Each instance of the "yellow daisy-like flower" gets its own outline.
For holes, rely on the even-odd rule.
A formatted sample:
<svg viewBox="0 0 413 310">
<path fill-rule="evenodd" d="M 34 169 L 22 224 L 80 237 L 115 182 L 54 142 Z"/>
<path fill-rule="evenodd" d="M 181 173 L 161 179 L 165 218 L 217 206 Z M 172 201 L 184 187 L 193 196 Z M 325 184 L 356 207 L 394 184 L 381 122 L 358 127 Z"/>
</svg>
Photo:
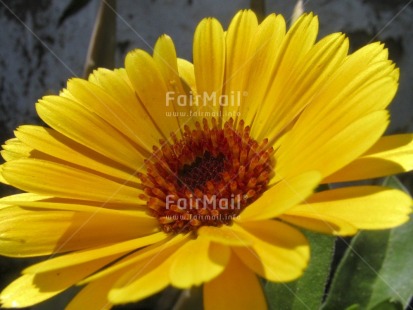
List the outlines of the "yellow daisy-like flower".
<svg viewBox="0 0 413 310">
<path fill-rule="evenodd" d="M 0 199 L 0 253 L 7 256 L 23 257 L 51 255 L 50 259 L 25 269 L 22 276 L 5 288 L 0 297 L 4 307 L 25 307 L 41 302 L 75 285 L 85 286 L 68 305 L 67 309 L 105 309 L 117 304 L 139 301 L 169 286 L 182 289 L 203 285 L 204 309 L 266 309 L 266 302 L 258 277 L 277 282 L 291 281 L 303 274 L 310 257 L 309 243 L 296 226 L 324 233 L 343 236 L 355 234 L 359 229 L 382 229 L 397 226 L 408 220 L 412 199 L 398 190 L 377 186 L 353 186 L 315 192 L 320 184 L 373 178 L 407 171 L 413 168 L 413 134 L 404 134 L 382 137 L 389 122 L 387 107 L 397 90 L 399 72 L 388 58 L 387 50 L 379 43 L 370 44 L 349 55 L 347 38 L 341 33 L 332 34 L 316 42 L 319 21 L 311 14 L 301 16 L 287 32 L 283 16 L 272 14 L 260 24 L 252 11 L 242 11 L 235 15 L 226 33 L 216 19 L 208 18 L 200 22 L 194 36 L 193 64 L 177 57 L 172 40 L 166 34 L 158 39 L 152 56 L 141 50 L 134 50 L 127 55 L 124 69 L 95 71 L 88 80 L 72 79 L 59 96 L 46 96 L 37 103 L 38 114 L 49 127 L 21 126 L 15 132 L 16 138 L 7 141 L 2 154 L 6 161 L 0 168 L 0 181 L 27 192 Z"/>
</svg>

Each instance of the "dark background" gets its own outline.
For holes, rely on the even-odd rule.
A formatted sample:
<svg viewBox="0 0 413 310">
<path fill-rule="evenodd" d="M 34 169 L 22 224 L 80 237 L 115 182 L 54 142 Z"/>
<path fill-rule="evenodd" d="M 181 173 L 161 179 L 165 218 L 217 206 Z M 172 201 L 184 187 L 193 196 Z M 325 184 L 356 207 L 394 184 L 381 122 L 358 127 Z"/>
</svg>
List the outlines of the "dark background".
<svg viewBox="0 0 413 310">
<path fill-rule="evenodd" d="M 36 1 L 24 0 L 0 0 L 0 143 L 13 137 L 13 131 L 19 124 L 41 123 L 35 114 L 34 103 L 45 94 L 56 93 L 64 86 L 67 79 L 73 76 L 83 76 L 89 43 L 100 4 L 98 0 L 85 1 L 79 0 L 40 0 Z M 373 41 L 384 41 L 390 51 L 390 57 L 401 68 L 401 75 L 399 91 L 391 107 L 392 123 L 389 132 L 413 132 L 413 1 L 401 0 L 376 1 L 372 0 L 313 0 L 305 2 L 306 11 L 314 11 L 320 18 L 320 36 L 333 32 L 341 31 L 348 34 L 353 49 Z M 122 67 L 125 53 L 134 48 L 142 48 L 150 52 L 158 36 L 164 33 L 169 34 L 174 40 L 179 57 L 191 60 L 192 40 L 194 28 L 203 17 L 213 16 L 219 19 L 225 28 L 237 10 L 250 7 L 250 0 L 227 1 L 213 0 L 202 1 L 198 0 L 118 0 L 112 14 L 117 26 L 114 31 L 115 41 L 107 40 L 101 48 L 102 54 L 114 52 L 114 62 L 111 66 Z M 37 260 L 30 259 L 20 260 L 0 258 L 0 289 L 16 277 L 24 266 Z M 268 0 L 264 1 L 266 14 L 273 12 L 282 13 L 288 19 L 292 12 L 295 1 Z M 71 293 L 67 293 L 32 309 L 62 309 L 70 298 Z M 140 310 L 156 303 L 158 308 L 165 307 L 161 303 L 152 300 L 139 305 Z M 15 192 L 5 186 L 0 186 L 0 197 Z M 402 179 L 411 191 L 411 175 Z M 176 296 L 172 291 L 160 298 L 167 299 Z"/>
</svg>

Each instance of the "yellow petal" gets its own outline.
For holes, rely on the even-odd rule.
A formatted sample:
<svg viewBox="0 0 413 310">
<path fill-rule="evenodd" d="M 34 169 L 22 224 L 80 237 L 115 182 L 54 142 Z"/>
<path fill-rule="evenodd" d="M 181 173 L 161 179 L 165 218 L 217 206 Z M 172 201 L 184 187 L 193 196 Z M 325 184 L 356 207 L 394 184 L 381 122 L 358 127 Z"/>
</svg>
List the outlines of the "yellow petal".
<svg viewBox="0 0 413 310">
<path fill-rule="evenodd" d="M 288 177 L 302 171 L 315 170 L 320 171 L 323 177 L 327 176 L 346 165 L 365 152 L 378 140 L 385 130 L 388 124 L 388 112 L 383 110 L 374 112 L 366 116 L 361 118 L 342 130 L 337 132 L 325 128 L 323 132 L 319 132 L 318 127 L 312 127 L 306 128 L 304 133 L 303 128 L 296 131 L 294 129 L 288 133 L 288 136 L 276 154 L 277 162 L 275 179 L 278 176 Z"/>
<path fill-rule="evenodd" d="M 159 37 L 155 45 L 154 50 L 153 57 L 164 79 L 168 89 L 183 95 L 184 93 L 178 71 L 176 51 L 172 40 L 169 36 L 165 34 Z"/>
<path fill-rule="evenodd" d="M 171 284 L 178 288 L 189 288 L 194 285 L 197 286 L 209 281 L 219 275 L 225 268 L 228 262 L 230 255 L 230 251 L 227 246 L 211 242 L 208 238 L 199 237 L 196 239 L 188 242 L 180 248 L 174 256 L 169 273 Z"/>
<path fill-rule="evenodd" d="M 258 310 L 267 309 L 266 300 L 259 280 L 251 270 L 242 263 L 236 255 L 232 254 L 225 270 L 217 277 L 209 282 L 205 283 L 203 292 L 204 296 L 204 306 L 205 310 L 220 310 L 235 309 L 244 310 L 256 309 Z"/>
<path fill-rule="evenodd" d="M 318 91 L 312 99 L 312 102 L 300 118 L 299 122 L 308 126 L 314 127 L 321 131 L 325 126 L 336 128 L 342 128 L 359 118 L 364 116 L 372 112 L 383 109 L 389 104 L 397 89 L 397 80 L 394 76 L 394 65 L 388 60 L 375 61 L 375 55 L 383 53 L 383 46 L 378 44 L 373 44 L 364 48 L 347 57 L 345 61 L 336 69 L 325 83 L 320 86 Z M 380 92 L 380 87 L 374 88 L 378 93 L 366 90 L 366 87 L 370 87 L 372 83 L 377 83 L 381 81 L 386 81 L 381 85 L 386 89 Z M 321 125 L 322 129 L 318 129 L 317 125 Z M 364 52 L 368 50 L 370 54 Z"/>
<path fill-rule="evenodd" d="M 353 58 L 352 61 L 355 61 L 359 66 L 362 65 L 388 60 L 388 50 L 384 48 L 384 44 L 383 44 L 379 42 L 375 42 L 364 46 L 351 55 L 353 55 L 353 56 L 349 56 L 349 58 Z M 355 69 L 357 69 L 356 66 Z"/>
<path fill-rule="evenodd" d="M 297 215 L 288 212 L 280 216 L 282 220 L 305 229 L 315 231 L 321 233 L 340 236 L 349 236 L 353 235 L 357 233 L 358 229 L 350 223 L 345 220 L 327 215 L 323 214 L 310 214 L 308 213 Z"/>
<path fill-rule="evenodd" d="M 49 259 L 31 266 L 23 271 L 23 273 L 42 273 L 62 269 L 67 267 L 81 264 L 118 254 L 122 254 L 123 255 L 127 253 L 138 249 L 158 242 L 166 239 L 168 235 L 162 232 L 158 232 L 153 234 L 136 239 L 126 241 L 107 246 L 80 251 L 60 256 L 55 258 Z"/>
<path fill-rule="evenodd" d="M 115 287 L 110 290 L 108 297 L 109 301 L 114 304 L 122 304 L 130 302 L 137 302 L 162 290 L 169 285 L 168 270 L 170 264 L 162 263 L 157 259 L 158 266 L 152 267 L 149 272 L 146 267 L 145 272 L 143 274 L 139 271 L 131 270 L 121 277 L 115 285 Z M 119 283 L 123 283 L 123 287 L 118 287 Z"/>
<path fill-rule="evenodd" d="M 283 213 L 295 205 L 305 200 L 314 190 L 318 185 L 321 180 L 320 174 L 315 171 L 309 171 L 311 172 L 304 173 L 293 178 L 283 179 L 269 189 L 259 198 L 245 209 L 242 212 L 236 220 L 239 222 L 244 222 L 273 218 Z"/>
<path fill-rule="evenodd" d="M 413 134 L 400 134 L 398 135 L 386 136 L 377 141 L 377 143 L 363 155 L 332 175 L 326 178 L 324 182 L 329 183 L 350 181 L 374 178 L 406 172 L 413 169 Z"/>
<path fill-rule="evenodd" d="M 249 65 L 249 70 L 243 90 L 243 103 L 239 107 L 240 118 L 244 120 L 246 124 L 252 124 L 256 113 L 261 106 L 263 102 L 271 83 L 263 83 L 263 81 L 270 81 L 272 78 L 274 67 L 277 63 L 280 47 L 285 36 L 286 26 L 284 18 L 280 15 L 271 14 L 259 25 L 256 33 L 252 39 L 251 46 L 251 50 L 248 61 Z M 252 127 L 253 135 L 255 127 Z"/>
<path fill-rule="evenodd" d="M 253 242 L 252 248 L 234 247 L 233 250 L 245 264 L 255 272 L 270 281 L 281 282 L 285 282 L 293 280 L 301 276 L 308 263 L 310 254 L 308 242 L 302 233 L 288 225 L 278 221 L 266 220 L 246 223 L 242 223 L 238 228 L 248 234 Z"/>
<path fill-rule="evenodd" d="M 308 200 L 308 204 L 303 204 L 295 207 L 287 212 L 287 215 L 306 217 L 307 215 L 311 218 L 319 215 L 329 217 L 333 224 L 340 226 L 340 221 L 345 221 L 359 229 L 385 229 L 394 227 L 402 224 L 408 221 L 411 211 L 412 201 L 410 197 L 401 191 L 384 187 L 372 186 L 357 186 L 324 191 L 315 194 Z M 338 223 L 334 223 L 334 218 L 338 218 Z"/>
<path fill-rule="evenodd" d="M 323 158 L 327 145 L 330 150 L 336 149 L 334 145 L 329 145 L 328 141 L 341 132 L 342 133 L 355 124 L 373 115 L 387 106 L 397 90 L 397 73 L 390 61 L 384 60 L 387 54 L 379 44 L 373 44 L 347 57 L 343 62 L 320 87 L 308 106 L 299 117 L 293 128 L 288 135 L 280 149 L 278 165 L 283 171 L 285 163 L 292 169 L 302 170 L 304 163 L 314 161 L 314 158 L 322 159 L 324 166 L 322 170 L 324 177 L 352 161 L 348 158 L 340 163 L 339 157 L 343 156 L 350 156 L 354 159 L 366 151 L 374 143 L 377 138 L 369 141 L 360 137 L 359 140 L 366 143 L 358 143 L 354 140 L 355 146 L 347 146 L 346 151 L 337 148 L 336 154 L 328 154 L 331 160 L 327 161 Z M 308 151 L 302 152 L 302 145 L 308 146 Z M 290 147 L 296 150 L 290 152 L 285 150 Z M 331 158 L 337 158 L 334 162 Z M 339 156 L 339 152 L 344 155 Z"/>
<path fill-rule="evenodd" d="M 342 85 L 340 90 L 338 85 L 335 86 L 334 93 L 329 89 L 318 90 L 317 97 L 313 98 L 313 101 L 299 119 L 295 129 L 297 135 L 300 127 L 305 126 L 313 128 L 317 134 L 322 134 L 327 127 L 329 131 L 336 132 L 341 130 L 356 120 L 373 112 L 383 109 L 392 99 L 397 89 L 397 81 L 388 76 L 380 77 L 374 75 L 381 75 L 383 70 L 385 71 L 391 68 L 385 63 L 378 63 L 380 64 L 371 65 L 368 72 L 364 72 L 364 79 L 360 79 L 359 84 L 346 86 Z M 301 134 L 305 137 L 308 131 Z M 321 103 L 328 102 L 328 105 Z"/>
<path fill-rule="evenodd" d="M 69 303 L 64 310 L 77 310 L 81 309 L 94 310 L 108 310 L 112 308 L 112 303 L 109 302 L 108 297 L 108 293 L 120 275 L 118 274 L 114 274 L 107 277 L 100 279 L 89 284 L 80 291 Z"/>
<path fill-rule="evenodd" d="M 224 32 L 220 23 L 216 19 L 208 18 L 201 21 L 195 30 L 193 46 L 193 53 L 194 71 L 196 83 L 197 94 L 200 98 L 197 102 L 200 113 L 207 112 L 212 112 L 216 113 L 220 110 L 219 99 L 222 93 L 225 64 L 225 55 Z"/>
<path fill-rule="evenodd" d="M 196 85 L 194 69 L 194 65 L 188 61 L 184 59 L 178 58 L 177 61 L 177 65 L 179 74 L 183 81 L 189 89 L 188 90 L 188 91 L 192 91 L 192 93 L 196 93 Z"/>
<path fill-rule="evenodd" d="M 94 113 L 88 110 L 78 103 L 60 96 L 47 96 L 38 102 L 36 106 L 39 116 L 50 126 L 59 132 L 73 140 L 99 153 L 132 169 L 141 169 L 144 157 L 128 139 L 118 131 L 109 123 Z"/>
<path fill-rule="evenodd" d="M 46 155 L 56 157 L 54 158 L 62 160 L 70 164 L 75 164 L 85 168 L 94 170 L 100 173 L 104 173 L 110 176 L 129 181 L 140 183 L 139 178 L 133 173 L 137 173 L 134 170 L 128 169 L 114 161 L 107 158 L 98 153 L 86 148 L 56 131 L 55 130 L 38 126 L 25 125 L 18 128 L 15 133 L 16 137 L 25 144 L 36 150 L 41 152 Z M 37 153 L 32 151 L 28 157 L 35 158 L 41 157 Z"/>
<path fill-rule="evenodd" d="M 153 233 L 158 229 L 157 221 L 125 214 L 112 212 L 100 212 L 99 208 L 92 208 L 86 209 L 82 212 L 76 211 L 53 210 L 33 211 L 17 207 L 8 207 L 0 210 L 0 233 L 2 240 L 0 244 L 0 254 L 8 256 L 34 256 L 45 255 L 102 246 L 135 238 Z M 102 230 L 102 226 L 107 228 Z"/>
<path fill-rule="evenodd" d="M 115 304 L 119 304 L 137 301 L 149 296 L 163 289 L 170 284 L 169 272 L 173 261 L 173 254 L 183 245 L 182 241 L 185 242 L 185 237 L 179 236 L 172 238 L 178 241 L 172 241 L 168 247 L 158 247 L 157 252 L 153 255 L 147 256 L 140 260 L 129 268 L 127 272 L 117 281 L 109 293 L 109 300 Z"/>
<path fill-rule="evenodd" d="M 78 282 L 79 280 L 101 268 L 109 262 L 114 257 L 99 260 L 80 265 L 73 267 L 47 273 L 37 274 L 30 274 L 24 275 L 17 279 L 4 289 L 0 295 L 0 301 L 3 307 L 27 307 L 36 304 L 49 298 L 65 290 Z"/>
<path fill-rule="evenodd" d="M 136 95 L 134 90 L 124 68 L 120 69 L 110 70 L 101 68 L 96 70 L 90 75 L 89 80 L 103 89 L 111 96 L 111 103 L 114 104 L 110 108 L 115 110 L 116 114 L 111 117 L 116 117 L 123 121 L 126 128 L 125 134 L 127 135 L 139 145 L 145 148 L 146 151 L 152 152 L 152 146 L 157 144 L 162 134 L 158 130 L 143 104 Z M 142 130 L 144 128 L 147 130 Z"/>
<path fill-rule="evenodd" d="M 262 105 L 262 118 L 254 119 L 254 127 L 256 122 L 258 123 L 258 128 L 254 130 L 254 134 L 260 139 L 268 137 L 271 142 L 283 132 L 296 118 L 306 106 L 310 103 L 312 98 L 320 91 L 320 87 L 326 82 L 337 67 L 346 57 L 348 49 L 348 41 L 341 33 L 335 33 L 324 38 L 312 47 L 307 54 L 283 75 L 277 74 Z M 270 114 L 274 116 L 270 118 L 265 117 Z"/>
<path fill-rule="evenodd" d="M 6 142 L 4 146 L 3 144 L 3 149 L 1 152 L 1 154 L 5 161 L 9 161 L 28 157 L 33 150 L 33 148 L 23 143 L 16 138 L 14 138 L 7 141 Z"/>
<path fill-rule="evenodd" d="M 290 69 L 289 75 L 276 77 L 283 80 L 279 88 L 272 87 L 263 105 L 268 106 L 268 112 L 275 116 L 272 118 L 266 118 L 265 126 L 258 139 L 268 137 L 272 143 L 282 132 L 286 130 L 297 117 L 306 107 L 310 103 L 312 98 L 320 91 L 320 87 L 326 82 L 337 67 L 346 57 L 348 50 L 348 40 L 340 33 L 328 35 L 312 47 L 301 61 L 296 63 L 294 68 Z"/>
<path fill-rule="evenodd" d="M 158 39 L 155 45 L 154 50 L 153 57 L 165 82 L 168 91 L 167 96 L 168 104 L 172 105 L 176 115 L 170 117 L 176 117 L 179 124 L 180 128 L 184 128 L 187 123 L 193 121 L 193 113 L 190 113 L 195 109 L 189 104 L 191 96 L 189 89 L 185 89 L 181 82 L 180 76 L 179 76 L 176 52 L 172 39 L 166 35 L 162 35 Z"/>
<path fill-rule="evenodd" d="M 306 15 L 302 15 L 293 25 L 289 30 L 283 39 L 282 43 L 277 46 L 276 62 L 269 68 L 271 71 L 270 83 L 263 101 L 260 105 L 258 112 L 253 124 L 251 134 L 259 139 L 270 138 L 266 135 L 268 126 L 267 121 L 270 115 L 277 117 L 272 111 L 276 111 L 282 108 L 283 102 L 279 101 L 275 101 L 274 97 L 281 96 L 290 86 L 291 81 L 287 78 L 294 72 L 299 73 L 300 71 L 295 70 L 297 63 L 303 63 L 309 50 L 314 46 L 318 31 L 318 18 L 310 14 Z M 271 128 L 277 125 L 276 121 L 271 123 Z M 281 119 L 284 123 L 286 121 Z"/>
<path fill-rule="evenodd" d="M 162 75 L 154 59 L 148 54 L 141 50 L 135 50 L 127 54 L 125 61 L 125 67 L 129 78 L 137 95 L 147 110 L 151 118 L 161 132 L 164 139 L 168 139 L 171 133 L 175 133 L 179 128 L 179 124 L 176 117 L 171 117 L 166 114 L 174 112 L 174 106 L 168 102 L 167 97 L 168 88 Z"/>
<path fill-rule="evenodd" d="M 110 94 L 104 89 L 98 85 L 82 79 L 72 79 L 67 82 L 67 89 L 79 104 L 94 113 L 95 113 L 112 126 L 129 138 L 147 152 L 150 153 L 152 147 L 151 143 L 155 141 L 157 136 L 159 137 L 154 130 L 148 130 L 146 134 L 143 133 L 141 120 L 144 118 L 141 116 L 135 119 L 130 116 L 132 115 L 128 109 L 128 101 L 134 100 L 134 102 L 129 104 L 130 108 L 136 110 L 139 103 L 135 95 L 132 93 L 133 97 L 124 103 L 119 100 L 123 97 L 112 97 L 118 94 Z M 95 71 L 93 74 L 97 76 L 97 78 L 101 78 L 103 71 Z M 151 128 L 155 129 L 153 124 Z M 119 76 L 117 79 L 121 79 Z"/>
<path fill-rule="evenodd" d="M 23 190 L 44 195 L 55 196 L 64 198 L 100 201 L 104 204 L 112 201 L 115 202 L 134 203 L 139 202 L 145 204 L 139 197 L 142 193 L 140 190 L 85 171 L 76 169 L 72 167 L 56 163 L 33 159 L 20 159 L 20 160 L 9 162 L 4 165 L 2 175 L 12 185 Z"/>
<path fill-rule="evenodd" d="M 82 281 L 81 284 L 89 283 L 118 272 L 124 273 L 131 269 L 136 272 L 135 277 L 131 274 L 130 276 L 125 275 L 125 279 L 128 278 L 130 281 L 132 276 L 134 281 L 139 275 L 148 271 L 147 267 L 152 266 L 152 261 L 156 259 L 157 265 L 162 264 L 157 259 L 165 260 L 166 257 L 170 257 L 178 248 L 193 238 L 189 234 L 183 235 L 182 233 L 167 239 L 146 247 L 134 253 L 127 256 L 115 264 L 100 271 Z M 119 283 L 119 287 L 128 283 L 128 280 L 122 281 L 122 285 Z"/>
<path fill-rule="evenodd" d="M 281 58 L 279 64 L 280 68 L 280 72 L 285 72 L 286 69 L 293 67 L 295 62 L 301 60 L 313 46 L 318 34 L 318 17 L 313 15 L 312 13 L 301 15 L 299 19 L 294 23 L 288 31 L 285 40 L 282 47 L 283 51 L 282 60 Z"/>
<path fill-rule="evenodd" d="M 48 209 L 51 210 L 58 210 L 78 212 L 100 213 L 110 215 L 121 215 L 139 218 L 142 222 L 146 221 L 146 222 L 150 221 L 154 223 L 159 223 L 153 216 L 147 214 L 147 207 L 138 204 L 134 205 L 114 204 L 109 204 L 102 206 L 102 203 L 97 202 L 83 201 L 81 202 L 58 198 L 50 196 L 46 196 L 29 193 L 23 193 L 0 198 L 0 209 L 12 206 L 17 206 L 34 211 L 33 210 L 37 209 L 41 211 Z"/>
<path fill-rule="evenodd" d="M 20 193 L 22 194 L 18 194 L 2 197 L 4 198 L 0 198 L 0 208 L 8 207 L 11 206 L 16 205 L 16 202 L 24 202 L 22 203 L 31 202 L 36 202 L 45 199 L 53 198 L 50 196 L 44 196 L 31 193 Z"/>
<path fill-rule="evenodd" d="M 39 303 L 52 297 L 56 295 L 62 291 L 62 290 L 55 291 L 41 292 L 33 285 L 34 279 L 34 275 L 23 275 L 13 282 L 7 287 L 4 289 L 0 295 L 0 302 L 3 307 L 10 308 L 18 308 L 27 307 Z"/>
<path fill-rule="evenodd" d="M 225 37 L 226 41 L 226 52 L 224 88 L 224 95 L 228 103 L 223 104 L 222 111 L 222 116 L 224 122 L 231 117 L 236 118 L 233 116 L 238 110 L 243 103 L 241 94 L 245 91 L 252 56 L 255 52 L 252 44 L 258 28 L 258 22 L 254 13 L 248 9 L 237 13 L 230 23 Z"/>
<path fill-rule="evenodd" d="M 4 178 L 2 175 L 2 172 L 3 168 L 1 164 L 0 166 L 0 183 L 7 184 L 7 185 L 9 184 Z"/>
<path fill-rule="evenodd" d="M 250 246 L 252 243 L 248 236 L 242 234 L 242 232 L 238 230 L 233 230 L 232 227 L 224 225 L 220 227 L 208 226 L 204 226 L 197 230 L 197 234 L 202 237 L 204 237 L 214 242 L 219 243 L 223 245 L 234 246 Z"/>
</svg>

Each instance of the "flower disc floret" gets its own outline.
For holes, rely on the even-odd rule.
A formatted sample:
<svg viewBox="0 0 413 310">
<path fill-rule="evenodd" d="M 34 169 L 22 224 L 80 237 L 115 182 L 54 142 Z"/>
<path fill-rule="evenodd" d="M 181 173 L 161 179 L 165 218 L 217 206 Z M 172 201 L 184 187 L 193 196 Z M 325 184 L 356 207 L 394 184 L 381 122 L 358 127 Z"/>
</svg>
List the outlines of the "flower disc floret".
<svg viewBox="0 0 413 310">
<path fill-rule="evenodd" d="M 236 125 L 233 119 L 228 120 L 221 129 L 214 118 L 209 126 L 207 119 L 203 119 L 203 124 L 196 122 L 194 130 L 185 125 L 182 137 L 180 141 L 175 134 L 171 135 L 173 144 L 161 140 L 159 148 L 155 147 L 151 158 L 146 161 L 147 173 L 140 176 L 145 187 L 146 197 L 141 197 L 147 200 L 152 215 L 156 217 L 165 232 L 183 233 L 196 230 L 202 226 L 218 226 L 231 224 L 234 217 L 238 216 L 248 205 L 254 201 L 265 191 L 271 171 L 271 156 L 272 150 L 266 139 L 259 143 L 250 136 L 250 127 L 245 125 L 242 120 Z"/>
</svg>

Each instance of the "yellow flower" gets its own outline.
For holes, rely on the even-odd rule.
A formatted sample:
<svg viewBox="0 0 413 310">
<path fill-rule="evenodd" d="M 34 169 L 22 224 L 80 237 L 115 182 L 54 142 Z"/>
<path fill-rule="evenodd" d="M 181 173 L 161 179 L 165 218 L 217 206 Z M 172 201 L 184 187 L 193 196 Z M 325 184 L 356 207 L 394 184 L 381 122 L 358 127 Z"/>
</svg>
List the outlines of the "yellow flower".
<svg viewBox="0 0 413 310">
<path fill-rule="evenodd" d="M 6 161 L 0 168 L 0 180 L 26 192 L 1 199 L 0 224 L 0 253 L 7 256 L 24 257 L 48 255 L 49 259 L 29 267 L 0 294 L 4 307 L 25 307 L 41 302 L 75 285 L 85 286 L 70 303 L 67 309 L 106 309 L 112 305 L 138 301 L 170 286 L 182 289 L 203 285 L 205 309 L 265 309 L 266 304 L 259 277 L 278 282 L 292 281 L 302 275 L 310 257 L 309 243 L 296 226 L 324 233 L 343 236 L 355 234 L 359 229 L 382 229 L 397 226 L 408 220 L 412 200 L 401 191 L 377 186 L 352 186 L 315 192 L 320 184 L 373 178 L 407 171 L 413 168 L 413 134 L 404 134 L 382 137 L 389 122 L 386 108 L 396 92 L 399 72 L 388 58 L 387 50 L 379 43 L 370 44 L 349 55 L 347 37 L 337 32 L 316 42 L 319 21 L 311 14 L 301 16 L 287 32 L 283 16 L 271 14 L 260 25 L 252 11 L 242 11 L 235 15 L 226 33 L 216 19 L 208 18 L 200 22 L 194 36 L 193 63 L 177 58 L 172 40 L 166 34 L 158 39 L 152 56 L 141 50 L 134 50 L 127 55 L 124 69 L 95 71 L 87 80 L 71 79 L 59 96 L 46 96 L 37 103 L 37 113 L 49 127 L 22 126 L 17 129 L 15 138 L 7 141 L 2 154 Z"/>
</svg>

